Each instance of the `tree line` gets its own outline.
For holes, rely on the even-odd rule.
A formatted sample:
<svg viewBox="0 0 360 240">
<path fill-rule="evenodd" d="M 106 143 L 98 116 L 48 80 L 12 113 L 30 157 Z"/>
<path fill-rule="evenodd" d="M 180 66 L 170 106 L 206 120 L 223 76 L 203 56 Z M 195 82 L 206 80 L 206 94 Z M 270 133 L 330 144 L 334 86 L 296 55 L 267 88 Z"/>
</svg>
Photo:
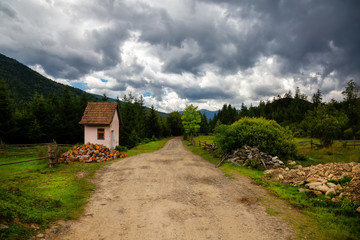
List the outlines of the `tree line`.
<svg viewBox="0 0 360 240">
<path fill-rule="evenodd" d="M 55 140 L 60 143 L 70 143 L 72 144 L 82 142 L 84 138 L 84 133 L 83 126 L 78 124 L 83 114 L 88 102 L 88 95 L 84 92 L 79 96 L 71 93 L 66 86 L 60 96 L 51 92 L 46 99 L 42 94 L 35 93 L 30 101 L 17 105 L 11 97 L 10 92 L 5 82 L 0 80 L 0 141 L 7 143 L 39 143 L 48 142 Z M 161 116 L 153 106 L 149 109 L 144 106 L 144 101 L 143 97 L 137 98 L 130 94 L 124 96 L 122 100 L 117 99 L 123 124 L 120 127 L 119 141 L 120 145 L 131 148 L 142 142 L 146 142 L 172 135 L 183 135 L 183 128 L 180 113 L 176 112 L 170 113 L 167 117 Z M 108 97 L 104 94 L 103 98 L 98 101 L 109 101 Z"/>
<path fill-rule="evenodd" d="M 303 137 L 307 136 L 320 138 L 322 144 L 326 146 L 330 145 L 334 139 L 352 139 L 355 137 L 360 140 L 360 86 L 352 80 L 350 80 L 342 93 L 344 100 L 339 102 L 333 99 L 327 103 L 323 102 L 321 90 L 317 90 L 310 99 L 297 88 L 296 88 L 294 96 L 291 90 L 287 92 L 282 96 L 279 95 L 270 101 L 260 101 L 259 106 L 252 106 L 248 107 L 243 104 L 237 109 L 229 104 L 224 104 L 221 110 L 216 113 L 213 118 L 208 121 L 204 120 L 207 117 L 202 115 L 198 111 L 198 115 L 201 119 L 198 132 L 203 133 L 213 132 L 216 127 L 222 124 L 228 125 L 233 123 L 244 117 L 259 118 L 261 117 L 270 120 L 274 120 L 282 126 L 290 129 L 298 137 Z"/>
</svg>

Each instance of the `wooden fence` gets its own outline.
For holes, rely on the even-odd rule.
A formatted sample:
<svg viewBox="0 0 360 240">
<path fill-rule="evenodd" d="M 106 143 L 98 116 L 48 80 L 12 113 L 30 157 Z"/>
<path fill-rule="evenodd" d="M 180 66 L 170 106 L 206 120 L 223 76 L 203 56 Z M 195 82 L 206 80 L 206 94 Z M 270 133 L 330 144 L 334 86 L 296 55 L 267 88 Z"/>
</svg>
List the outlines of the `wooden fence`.
<svg viewBox="0 0 360 240">
<path fill-rule="evenodd" d="M 342 143 L 342 147 L 353 147 L 355 150 L 356 146 L 360 146 L 360 140 L 356 140 L 354 136 L 354 139 L 352 140 L 335 140 L 334 142 Z M 304 141 L 296 143 L 297 145 L 302 146 L 300 145 L 305 145 L 310 143 L 310 147 L 302 147 L 302 149 L 308 149 L 319 148 L 320 146 L 320 144 L 314 143 L 315 142 L 311 139 L 310 141 Z"/>
<path fill-rule="evenodd" d="M 31 149 L 35 148 L 35 146 L 47 146 L 47 150 L 48 156 L 31 159 L 24 160 L 20 161 L 4 163 L 1 163 L 0 166 L 15 164 L 33 161 L 43 160 L 45 159 L 49 159 L 49 163 L 48 164 L 50 168 L 57 166 L 57 154 L 58 146 L 71 146 L 73 145 L 61 144 L 57 144 L 55 140 L 53 143 L 31 144 L 24 144 L 8 145 L 4 145 L 4 144 L 0 146 L 0 151 L 4 152 L 0 156 L 7 158 L 7 157 L 20 156 L 32 155 L 36 154 L 34 152 L 24 153 L 11 154 L 7 154 L 8 151 L 15 150 L 23 150 L 24 148 Z"/>
<path fill-rule="evenodd" d="M 199 146 L 199 147 L 207 150 L 208 151 L 213 151 L 217 149 L 215 145 L 216 144 L 209 144 L 205 142 L 207 141 L 202 142 L 199 140 L 200 141 L 190 140 L 190 143 L 195 146 Z"/>
</svg>

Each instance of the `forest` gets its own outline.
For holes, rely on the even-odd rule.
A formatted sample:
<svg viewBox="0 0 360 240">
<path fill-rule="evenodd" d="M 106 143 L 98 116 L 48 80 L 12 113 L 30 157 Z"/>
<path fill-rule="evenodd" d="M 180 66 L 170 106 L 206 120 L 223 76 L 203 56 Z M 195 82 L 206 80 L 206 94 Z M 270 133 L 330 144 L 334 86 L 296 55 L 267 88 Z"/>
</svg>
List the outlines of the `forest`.
<svg viewBox="0 0 360 240">
<path fill-rule="evenodd" d="M 207 119 L 205 113 L 201 115 L 199 133 L 206 134 L 213 132 L 216 126 L 223 124 L 231 124 L 243 117 L 261 117 L 274 120 L 281 125 L 290 129 L 296 137 L 308 136 L 321 138 L 323 145 L 330 145 L 334 139 L 360 139 L 360 86 L 350 79 L 343 93 L 343 101 L 339 102 L 334 99 L 327 103 L 322 102 L 322 93 L 318 89 L 309 102 L 307 96 L 301 93 L 299 87 L 295 91 L 294 97 L 291 90 L 282 96 L 274 97 L 272 101 L 260 101 L 259 105 L 247 107 L 243 103 L 239 110 L 229 104 L 224 104 L 222 108 L 215 114 L 213 119 Z M 5 81 L 0 81 L 0 109 L 1 113 L 0 130 L 1 141 L 5 143 L 34 143 L 49 142 L 55 140 L 60 143 L 78 143 L 83 141 L 83 126 L 78 124 L 88 101 L 88 95 L 84 92 L 80 95 L 71 92 L 68 86 L 64 86 L 62 94 L 50 93 L 47 98 L 36 92 L 30 100 L 21 104 L 16 104 L 16 99 L 11 98 L 11 93 Z M 153 105 L 150 109 L 145 107 L 143 97 L 135 97 L 131 92 L 122 98 L 117 100 L 120 108 L 123 124 L 120 128 L 120 145 L 131 148 L 140 143 L 169 136 L 175 136 L 182 135 L 184 131 L 180 112 L 172 112 L 166 116 L 160 115 Z M 99 101 L 107 101 L 108 99 L 105 94 Z"/>
<path fill-rule="evenodd" d="M 68 87 L 64 86 L 63 93 L 59 96 L 52 92 L 47 99 L 41 94 L 35 93 L 31 100 L 20 105 L 16 105 L 10 96 L 10 92 L 5 82 L 0 80 L 0 111 L 2 112 L 0 122 L 0 138 L 3 143 L 39 143 L 50 142 L 54 140 L 60 143 L 68 143 L 75 144 L 83 141 L 83 126 L 78 124 L 81 118 L 88 101 L 88 96 L 84 93 L 79 96 L 70 92 Z M 120 127 L 120 141 L 121 145 L 131 148 L 140 143 L 168 136 L 172 134 L 181 135 L 182 131 L 181 121 L 176 123 L 172 119 L 175 114 L 171 114 L 166 118 L 162 116 L 152 107 L 149 109 L 144 106 L 144 101 L 142 97 L 136 98 L 131 93 L 127 96 L 124 96 L 123 101 L 117 100 L 119 105 L 123 124 Z M 107 101 L 108 99 L 105 94 L 99 101 Z"/>
<path fill-rule="evenodd" d="M 217 125 L 224 124 L 230 124 L 244 117 L 261 117 L 278 122 L 281 126 L 289 128 L 296 137 L 316 137 L 321 139 L 323 145 L 330 145 L 334 139 L 360 139 L 360 86 L 354 81 L 350 79 L 342 93 L 343 97 L 343 101 L 337 101 L 333 99 L 327 103 L 323 102 L 321 90 L 318 89 L 313 95 L 310 101 L 306 95 L 301 93 L 300 89 L 296 88 L 294 96 L 290 90 L 282 96 L 274 97 L 272 101 L 260 101 L 258 106 L 250 106 L 249 108 L 243 104 L 238 110 L 230 105 L 224 104 L 223 108 L 210 120 L 208 125 L 202 128 L 207 132 L 212 132 Z"/>
</svg>

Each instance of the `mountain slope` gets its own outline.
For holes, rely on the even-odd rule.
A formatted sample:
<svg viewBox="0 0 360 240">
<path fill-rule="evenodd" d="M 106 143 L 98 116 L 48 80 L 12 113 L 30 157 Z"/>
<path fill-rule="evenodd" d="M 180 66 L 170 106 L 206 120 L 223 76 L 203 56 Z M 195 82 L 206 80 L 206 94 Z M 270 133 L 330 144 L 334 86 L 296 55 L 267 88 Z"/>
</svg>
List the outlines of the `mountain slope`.
<svg viewBox="0 0 360 240">
<path fill-rule="evenodd" d="M 31 100 L 33 96 L 36 92 L 42 95 L 46 98 L 48 97 L 50 93 L 54 93 L 58 96 L 62 94 L 65 87 L 68 87 L 70 92 L 76 95 L 81 95 L 84 91 L 73 87 L 58 83 L 45 77 L 21 63 L 17 61 L 2 54 L 0 54 L 0 80 L 4 80 L 8 87 L 10 91 L 10 95 L 14 100 L 17 105 L 20 105 Z M 94 101 L 98 98 L 86 92 L 89 101 Z"/>
</svg>

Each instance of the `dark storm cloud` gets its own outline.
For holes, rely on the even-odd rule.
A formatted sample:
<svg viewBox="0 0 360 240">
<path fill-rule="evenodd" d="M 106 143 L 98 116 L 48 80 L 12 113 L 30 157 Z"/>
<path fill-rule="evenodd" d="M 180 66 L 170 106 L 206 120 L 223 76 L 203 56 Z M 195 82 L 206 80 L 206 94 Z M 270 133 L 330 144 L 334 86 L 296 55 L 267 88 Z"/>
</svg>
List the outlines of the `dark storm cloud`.
<svg viewBox="0 0 360 240">
<path fill-rule="evenodd" d="M 213 87 L 208 87 L 204 88 L 185 88 L 178 92 L 179 94 L 182 98 L 186 98 L 192 101 L 196 100 L 205 99 L 209 99 L 209 96 L 211 96 L 211 99 L 229 99 L 233 97 L 234 96 L 229 93 L 218 90 L 220 89 Z"/>
<path fill-rule="evenodd" d="M 286 88 L 300 86 L 307 87 L 308 92 L 324 87 L 324 92 L 340 91 L 351 77 L 360 84 L 360 0 L 313 0 L 295 1 L 273 0 L 233 0 L 223 1 L 193 0 L 169 2 L 161 1 L 117 1 L 113 0 L 75 1 L 68 3 L 57 1 L 47 3 L 39 1 L 12 1 L 6 0 L 0 4 L 0 35 L 0 52 L 29 65 L 41 65 L 49 76 L 71 80 L 83 79 L 95 72 L 100 72 L 104 75 L 116 80 L 111 91 L 124 91 L 128 88 L 146 90 L 151 90 L 154 97 L 159 100 L 169 92 L 173 91 L 181 98 L 193 101 L 235 99 L 239 101 L 246 101 L 245 96 L 255 101 L 278 94 L 282 91 L 295 90 Z M 233 79 L 234 85 L 243 86 L 246 93 L 239 92 L 238 96 L 217 79 Z M 205 76 L 214 76 L 214 84 L 207 81 Z M 184 76 L 190 75 L 185 84 L 181 81 Z M 135 45 L 142 47 L 139 52 Z M 272 58 L 276 64 L 271 66 Z"/>
<path fill-rule="evenodd" d="M 8 5 L 0 2 L 0 16 L 2 15 L 6 15 L 8 17 L 13 19 L 17 19 L 18 18 L 17 15 L 16 11 L 13 9 Z"/>
</svg>

